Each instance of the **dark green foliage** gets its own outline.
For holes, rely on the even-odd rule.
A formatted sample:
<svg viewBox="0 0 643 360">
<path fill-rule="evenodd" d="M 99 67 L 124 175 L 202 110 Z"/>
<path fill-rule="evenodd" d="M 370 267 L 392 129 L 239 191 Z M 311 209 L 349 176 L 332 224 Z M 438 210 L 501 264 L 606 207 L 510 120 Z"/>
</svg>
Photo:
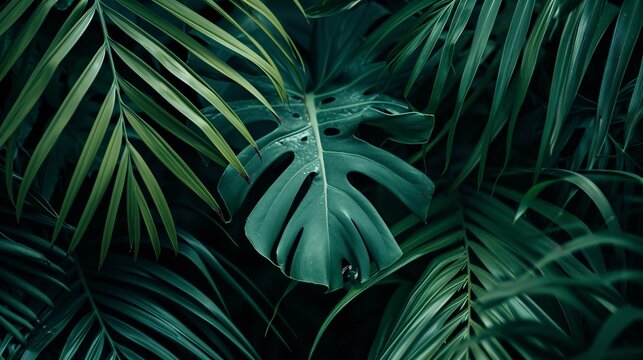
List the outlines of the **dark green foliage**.
<svg viewBox="0 0 643 360">
<path fill-rule="evenodd" d="M 261 122 L 273 122 L 274 130 L 256 141 L 262 151 L 258 153 L 248 146 L 238 156 L 254 183 L 261 183 L 275 164 L 292 154 L 292 160 L 255 205 L 246 222 L 245 233 L 257 251 L 272 261 L 293 279 L 324 285 L 333 291 L 343 286 L 346 267 L 350 267 L 360 282 L 367 280 L 372 272 L 388 266 L 401 255 L 399 248 L 385 223 L 371 203 L 348 179 L 350 173 L 363 174 L 389 190 L 418 217 L 425 218 L 434 187 L 427 176 L 401 159 L 358 138 L 357 132 L 360 127 L 375 129 L 387 140 L 409 145 L 426 143 L 433 128 L 433 117 L 412 111 L 405 103 L 380 93 L 381 89 L 372 83 L 372 78 L 383 65 L 371 59 L 353 61 L 350 49 L 355 47 L 354 37 L 366 32 L 376 19 L 366 19 L 372 8 L 363 6 L 356 15 L 365 19 L 351 26 L 353 36 L 347 37 L 338 30 L 347 27 L 351 17 L 346 15 L 318 20 L 309 36 L 315 47 L 302 49 L 311 53 L 319 47 L 332 54 L 337 53 L 336 63 L 329 59 L 314 57 L 305 63 L 306 70 L 299 69 L 296 77 L 286 80 L 290 104 L 280 104 L 277 98 L 270 99 L 281 122 L 276 120 L 255 101 L 231 102 L 231 106 L 249 127 Z M 236 213 L 252 188 L 251 184 L 238 181 L 238 175 L 229 167 L 221 177 L 218 189 L 230 213 Z M 220 113 L 210 107 L 204 111 L 214 124 L 220 127 Z M 351 72 L 358 68 L 370 70 L 365 75 Z M 335 39 L 335 43 L 329 45 L 326 39 Z"/>
<path fill-rule="evenodd" d="M 642 73 L 640 33 L 643 26 L 643 2 L 636 0 L 357 0 L 353 1 L 185 0 L 7 0 L 0 5 L 0 141 L 2 175 L 0 198 L 0 359 L 61 358 L 121 359 L 340 358 L 398 359 L 639 358 L 643 355 L 643 228 Z"/>
</svg>

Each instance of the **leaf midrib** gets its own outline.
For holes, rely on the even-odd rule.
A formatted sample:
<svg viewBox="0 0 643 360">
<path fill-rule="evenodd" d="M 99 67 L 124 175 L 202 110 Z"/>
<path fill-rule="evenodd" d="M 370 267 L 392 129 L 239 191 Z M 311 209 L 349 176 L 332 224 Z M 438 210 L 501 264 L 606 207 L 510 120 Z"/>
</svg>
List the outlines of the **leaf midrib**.
<svg viewBox="0 0 643 360">
<path fill-rule="evenodd" d="M 328 224 L 328 189 L 324 159 L 324 151 L 322 147 L 318 121 L 317 118 L 317 109 L 315 105 L 315 93 L 306 93 L 304 97 L 306 113 L 308 117 L 315 141 L 317 155 L 319 159 L 320 175 L 322 179 L 324 219 L 325 229 L 325 239 L 327 243 L 327 248 L 330 249 L 330 240 Z"/>
<path fill-rule="evenodd" d="M 95 318 L 99 325 L 101 332 L 104 334 L 112 352 L 115 356 L 112 358 L 116 359 L 120 359 L 120 356 L 116 349 L 116 344 L 112 338 L 104 321 L 102 316 L 102 312 L 98 308 L 94 299 L 93 294 L 85 277 L 84 271 L 81 267 L 77 257 L 76 259 L 75 266 L 78 274 L 78 278 L 81 284 L 84 293 L 91 307 L 91 310 L 95 317 Z"/>
</svg>

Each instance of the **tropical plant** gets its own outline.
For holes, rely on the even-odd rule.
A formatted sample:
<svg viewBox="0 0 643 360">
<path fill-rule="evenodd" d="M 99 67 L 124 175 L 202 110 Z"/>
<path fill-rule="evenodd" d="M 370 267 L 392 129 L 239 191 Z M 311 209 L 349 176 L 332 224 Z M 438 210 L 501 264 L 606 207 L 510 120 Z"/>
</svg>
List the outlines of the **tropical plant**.
<svg viewBox="0 0 643 360">
<path fill-rule="evenodd" d="M 403 1 L 121 0 L 10 0 L 0 7 L 0 81 L 6 95 L 0 104 L 0 140 L 4 175 L 0 205 L 0 358 L 351 358 L 395 359 L 492 358 L 639 358 L 642 354 L 643 181 L 641 164 L 642 70 L 639 36 L 643 22 L 643 3 L 636 0 L 407 0 Z"/>
</svg>

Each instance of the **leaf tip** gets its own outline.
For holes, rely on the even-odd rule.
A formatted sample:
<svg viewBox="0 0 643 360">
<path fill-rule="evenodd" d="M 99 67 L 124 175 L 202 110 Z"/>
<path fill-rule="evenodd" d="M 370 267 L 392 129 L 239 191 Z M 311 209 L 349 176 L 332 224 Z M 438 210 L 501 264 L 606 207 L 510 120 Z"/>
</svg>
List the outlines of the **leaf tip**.
<svg viewBox="0 0 643 360">
<path fill-rule="evenodd" d="M 512 224 L 516 225 L 514 224 L 519 220 L 522 215 L 523 215 L 524 211 L 517 211 L 513 219 Z"/>
<path fill-rule="evenodd" d="M 253 148 L 255 151 L 260 160 L 263 160 L 263 158 L 259 149 L 257 145 L 253 146 Z M 249 176 L 246 174 L 244 174 L 244 177 L 247 177 L 249 182 Z"/>
<path fill-rule="evenodd" d="M 215 211 L 215 212 L 220 219 L 225 223 L 229 223 L 230 221 L 231 220 L 227 220 L 224 215 L 222 211 L 218 210 L 219 211 Z"/>
</svg>

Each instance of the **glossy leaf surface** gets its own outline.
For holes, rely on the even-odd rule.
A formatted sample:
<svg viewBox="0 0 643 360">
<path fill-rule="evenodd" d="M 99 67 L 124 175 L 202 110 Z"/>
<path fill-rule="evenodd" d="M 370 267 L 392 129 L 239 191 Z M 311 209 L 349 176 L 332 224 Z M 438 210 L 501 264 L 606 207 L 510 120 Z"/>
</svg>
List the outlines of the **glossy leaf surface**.
<svg viewBox="0 0 643 360">
<path fill-rule="evenodd" d="M 247 147 L 238 157 L 254 181 L 259 181 L 273 164 L 289 154 L 293 154 L 293 160 L 274 182 L 255 206 L 247 220 L 246 234 L 257 250 L 277 264 L 285 273 L 295 279 L 326 285 L 332 290 L 342 286 L 342 264 L 347 263 L 357 267 L 362 280 L 367 279 L 372 271 L 371 261 L 379 268 L 387 267 L 402 254 L 386 225 L 370 202 L 348 179 L 349 173 L 362 173 L 388 189 L 421 218 L 425 217 L 433 190 L 433 184 L 424 174 L 390 153 L 355 137 L 355 132 L 359 125 L 370 125 L 386 132 L 391 140 L 403 143 L 416 144 L 425 142 L 430 134 L 433 121 L 430 116 L 409 111 L 404 104 L 382 95 L 364 95 L 361 87 L 348 87 L 329 91 L 321 96 L 310 93 L 296 96 L 289 106 L 274 106 L 283 121 L 274 131 L 258 140 L 262 155 Z M 219 190 L 229 210 L 234 213 L 241 205 L 252 186 L 242 181 L 232 168 L 228 168 L 220 181 Z M 253 107 L 248 101 L 233 105 L 246 122 L 272 121 L 269 112 Z"/>
</svg>

